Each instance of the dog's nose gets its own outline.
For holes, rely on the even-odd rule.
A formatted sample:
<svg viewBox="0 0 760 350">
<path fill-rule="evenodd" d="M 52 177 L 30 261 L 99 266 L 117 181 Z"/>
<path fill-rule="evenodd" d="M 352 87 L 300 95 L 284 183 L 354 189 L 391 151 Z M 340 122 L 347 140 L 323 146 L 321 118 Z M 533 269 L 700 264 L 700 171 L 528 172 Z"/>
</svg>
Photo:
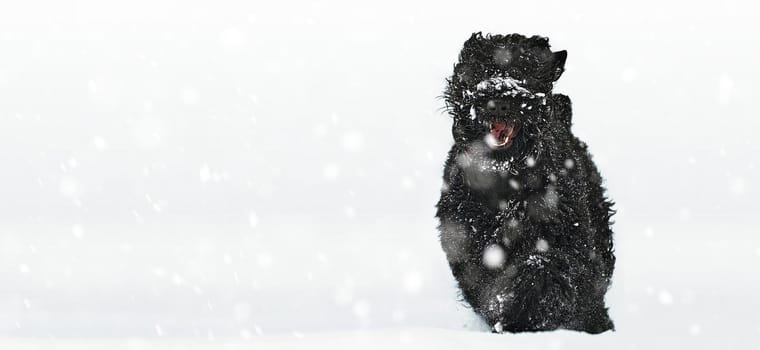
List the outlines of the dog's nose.
<svg viewBox="0 0 760 350">
<path fill-rule="evenodd" d="M 498 112 L 507 112 L 508 110 L 508 105 L 506 101 L 494 100 L 492 99 L 487 102 L 486 107 L 487 111 L 495 113 Z"/>
</svg>

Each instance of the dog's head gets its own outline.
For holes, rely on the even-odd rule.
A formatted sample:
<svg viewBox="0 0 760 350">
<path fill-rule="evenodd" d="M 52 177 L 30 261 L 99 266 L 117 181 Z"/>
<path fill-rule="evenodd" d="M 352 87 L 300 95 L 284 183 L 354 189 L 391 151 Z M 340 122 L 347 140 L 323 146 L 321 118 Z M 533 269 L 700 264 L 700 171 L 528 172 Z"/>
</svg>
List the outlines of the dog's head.
<svg viewBox="0 0 760 350">
<path fill-rule="evenodd" d="M 483 36 L 480 32 L 473 34 L 465 43 L 451 77 L 447 81 L 448 85 L 444 94 L 447 109 L 454 119 L 453 135 L 456 143 L 465 147 L 475 144 L 486 144 L 493 158 L 525 156 L 535 148 L 536 139 L 548 121 L 552 84 L 563 74 L 567 51 L 551 52 L 547 38 L 536 36 L 528 38 L 519 34 Z"/>
</svg>

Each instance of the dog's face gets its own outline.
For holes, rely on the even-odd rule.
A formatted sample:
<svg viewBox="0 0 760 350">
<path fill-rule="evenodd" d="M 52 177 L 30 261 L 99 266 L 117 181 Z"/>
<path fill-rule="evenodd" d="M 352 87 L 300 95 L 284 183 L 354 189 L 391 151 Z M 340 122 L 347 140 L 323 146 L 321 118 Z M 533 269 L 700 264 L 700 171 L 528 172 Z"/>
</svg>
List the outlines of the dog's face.
<svg viewBox="0 0 760 350">
<path fill-rule="evenodd" d="M 472 144 L 486 145 L 493 158 L 513 157 L 528 154 L 549 117 L 547 101 L 553 84 L 563 72 L 566 52 L 551 52 L 547 39 L 539 37 L 527 38 L 518 34 L 489 36 L 484 37 L 476 32 L 465 44 L 448 84 L 445 94 L 448 109 L 454 118 L 453 134 L 456 143 L 469 148 Z"/>
</svg>

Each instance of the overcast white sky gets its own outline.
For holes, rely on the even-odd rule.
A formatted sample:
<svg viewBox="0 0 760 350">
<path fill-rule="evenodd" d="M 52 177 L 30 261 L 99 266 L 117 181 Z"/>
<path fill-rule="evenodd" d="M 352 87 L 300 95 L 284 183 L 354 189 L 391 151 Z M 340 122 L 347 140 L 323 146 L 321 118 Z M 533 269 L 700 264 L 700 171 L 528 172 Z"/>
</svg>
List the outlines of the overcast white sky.
<svg viewBox="0 0 760 350">
<path fill-rule="evenodd" d="M 438 110 L 444 105 L 438 98 L 464 41 L 474 31 L 547 35 L 554 50 L 568 50 L 567 70 L 554 89 L 574 100 L 574 132 L 589 144 L 619 211 L 616 228 L 621 257 L 612 294 L 613 314 L 637 328 L 656 315 L 679 315 L 684 331 L 705 325 L 668 306 L 683 301 L 685 310 L 703 302 L 715 307 L 729 295 L 742 328 L 760 333 L 758 303 L 747 296 L 759 293 L 760 240 L 756 234 L 758 152 L 756 103 L 760 78 L 757 5 L 750 1 L 690 2 L 641 1 L 622 3 L 551 1 L 540 2 L 278 1 L 149 1 L 111 2 L 83 1 L 24 1 L 0 5 L 0 211 L 0 334 L 40 336 L 159 335 L 196 336 L 249 334 L 409 325 L 445 327 L 462 324 L 468 315 L 455 304 L 451 278 L 437 243 L 433 213 L 441 183 L 442 164 L 451 141 L 449 119 Z M 302 315 L 333 315 L 327 322 Z"/>
</svg>

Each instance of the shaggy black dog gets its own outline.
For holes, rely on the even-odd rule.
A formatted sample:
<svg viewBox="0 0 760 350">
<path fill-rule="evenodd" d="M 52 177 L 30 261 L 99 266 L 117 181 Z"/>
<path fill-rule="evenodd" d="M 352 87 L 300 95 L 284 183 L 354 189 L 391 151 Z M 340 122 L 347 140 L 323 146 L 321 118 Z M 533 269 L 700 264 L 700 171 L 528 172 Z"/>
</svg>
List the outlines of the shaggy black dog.
<svg viewBox="0 0 760 350">
<path fill-rule="evenodd" d="M 476 32 L 465 43 L 444 94 L 447 109 L 453 118 L 454 142 L 445 165 L 443 190 L 437 208 L 441 243 L 465 301 L 492 326 L 495 332 L 545 331 L 561 328 L 596 333 L 615 329 L 604 304 L 604 296 L 609 286 L 615 261 L 610 218 L 613 214 L 612 204 L 605 196 L 601 176 L 592 161 L 586 145 L 571 133 L 571 105 L 568 96 L 552 93 L 553 84 L 564 71 L 566 51 L 552 52 L 546 38 L 535 36 L 528 38 L 518 34 L 485 36 Z"/>
</svg>

